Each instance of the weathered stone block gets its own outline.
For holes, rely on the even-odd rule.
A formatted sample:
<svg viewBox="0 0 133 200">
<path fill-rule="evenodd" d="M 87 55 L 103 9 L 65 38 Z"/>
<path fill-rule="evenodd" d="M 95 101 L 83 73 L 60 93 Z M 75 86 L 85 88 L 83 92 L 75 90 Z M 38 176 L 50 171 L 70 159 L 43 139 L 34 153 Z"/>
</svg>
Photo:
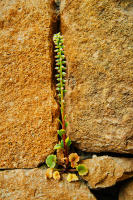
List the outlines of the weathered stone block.
<svg viewBox="0 0 133 200">
<path fill-rule="evenodd" d="M 13 199 L 18 200 L 30 200 L 28 199 L 37 200 L 59 200 L 57 199 L 66 200 L 96 200 L 96 199 L 90 191 L 88 187 L 83 183 L 78 182 L 74 182 L 70 183 L 66 181 L 66 175 L 64 175 L 62 180 L 60 181 L 56 181 L 52 179 L 48 180 L 45 179 L 45 170 L 39 169 L 34 169 L 29 170 L 23 169 L 19 169 L 7 171 L 0 172 L 0 198 L 3 200 L 9 200 Z"/>
<path fill-rule="evenodd" d="M 113 0 L 72 0 L 74 1 L 64 0 L 61 3 L 61 22 L 62 32 L 64 36 L 65 53 L 67 61 L 68 71 L 68 92 L 66 98 L 67 103 L 66 110 L 69 122 L 68 133 L 77 147 L 84 151 L 99 152 L 107 151 L 108 152 L 133 153 L 133 66 L 133 51 L 132 47 L 133 35 L 133 5 L 132 0 L 119 1 Z"/>
<path fill-rule="evenodd" d="M 47 155 L 53 152 L 53 147 L 57 140 L 57 136 L 56 132 L 58 124 L 57 120 L 58 110 L 57 104 L 54 98 L 55 96 L 55 90 L 53 84 L 52 76 L 53 49 L 52 45 L 54 12 L 52 6 L 52 1 L 46 0 L 31 0 L 27 1 L 21 0 L 7 0 L 5 1 L 0 1 L 0 168 L 28 168 L 37 166 L 41 162 L 43 162 Z"/>
<path fill-rule="evenodd" d="M 116 184 L 117 182 L 133 177 L 133 159 L 131 158 L 121 158 L 106 156 L 98 156 L 100 157 L 95 156 L 91 159 L 87 159 L 83 161 L 82 160 L 82 164 L 85 164 L 89 171 L 88 175 L 84 176 L 82 178 L 89 182 L 88 183 L 89 186 L 94 189 L 99 188 L 104 188 L 112 186 Z"/>
</svg>

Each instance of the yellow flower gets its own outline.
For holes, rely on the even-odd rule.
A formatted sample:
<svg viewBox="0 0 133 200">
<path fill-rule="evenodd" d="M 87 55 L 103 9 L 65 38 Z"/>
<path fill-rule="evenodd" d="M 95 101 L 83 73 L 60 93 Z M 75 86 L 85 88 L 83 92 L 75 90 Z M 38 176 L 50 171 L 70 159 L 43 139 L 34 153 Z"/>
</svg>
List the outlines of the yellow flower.
<svg viewBox="0 0 133 200">
<path fill-rule="evenodd" d="M 73 174 L 69 173 L 67 177 L 67 180 L 68 182 L 77 181 L 79 180 L 76 174 Z"/>
<path fill-rule="evenodd" d="M 69 161 L 72 162 L 78 162 L 79 161 L 79 157 L 77 153 L 71 153 L 69 156 Z"/>
<path fill-rule="evenodd" d="M 71 163 L 71 167 L 74 168 L 77 166 L 77 162 L 79 161 L 79 157 L 77 153 L 71 153 L 69 156 L 69 160 Z"/>
<path fill-rule="evenodd" d="M 47 179 L 48 179 L 52 178 L 53 174 L 53 169 L 52 168 L 48 168 L 46 171 L 45 175 Z"/>
<path fill-rule="evenodd" d="M 56 170 L 53 174 L 53 178 L 56 180 L 60 180 L 60 173 L 57 171 Z"/>
</svg>

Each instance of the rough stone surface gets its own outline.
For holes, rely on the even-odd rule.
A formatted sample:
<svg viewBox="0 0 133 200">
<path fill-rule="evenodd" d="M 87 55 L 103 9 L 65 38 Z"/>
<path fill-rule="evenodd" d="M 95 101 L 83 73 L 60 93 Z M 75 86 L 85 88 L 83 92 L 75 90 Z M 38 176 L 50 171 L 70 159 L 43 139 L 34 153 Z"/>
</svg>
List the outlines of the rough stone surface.
<svg viewBox="0 0 133 200">
<path fill-rule="evenodd" d="M 29 170 L 21 169 L 15 169 L 17 170 L 13 170 L 0 172 L 0 199 L 5 200 L 56 200 L 60 200 L 58 199 L 65 200 L 96 200 L 96 199 L 91 193 L 87 186 L 83 183 L 77 182 L 70 183 L 66 181 L 66 177 L 64 176 L 63 175 L 63 180 L 59 181 L 59 182 L 52 179 L 48 180 L 45 179 L 45 170 L 39 169 L 33 169 Z"/>
<path fill-rule="evenodd" d="M 128 178 L 133 176 L 133 158 L 120 158 L 105 156 L 101 156 L 99 157 L 95 156 L 91 159 L 87 159 L 81 162 L 84 163 L 89 170 L 89 171 L 88 175 L 82 177 L 87 181 L 88 181 L 88 185 L 92 188 L 103 188 L 112 186 L 116 184 L 116 182 L 127 179 Z"/>
<path fill-rule="evenodd" d="M 21 0 L 7 0 L 3 1 L 0 1 L 0 168 L 24 168 L 35 167 L 41 162 L 43 162 L 47 155 L 51 153 L 57 140 L 56 132 L 57 128 L 57 121 L 58 107 L 54 98 L 55 92 L 52 81 L 52 65 L 53 59 L 52 34 L 54 14 L 51 1 L 47 0 L 27 0 L 29 1 Z"/>
<path fill-rule="evenodd" d="M 76 146 L 82 150 L 90 152 L 106 152 L 133 153 L 133 67 L 133 50 L 132 46 L 133 42 L 133 0 L 100 0 L 63 0 L 61 3 L 61 26 L 64 37 L 65 53 L 67 61 L 68 71 L 68 90 L 66 98 L 67 102 L 66 107 L 66 111 L 69 122 L 68 133 Z"/>
<path fill-rule="evenodd" d="M 120 190 L 119 199 L 120 200 L 133 200 L 133 180 L 130 181 L 122 186 Z"/>
</svg>

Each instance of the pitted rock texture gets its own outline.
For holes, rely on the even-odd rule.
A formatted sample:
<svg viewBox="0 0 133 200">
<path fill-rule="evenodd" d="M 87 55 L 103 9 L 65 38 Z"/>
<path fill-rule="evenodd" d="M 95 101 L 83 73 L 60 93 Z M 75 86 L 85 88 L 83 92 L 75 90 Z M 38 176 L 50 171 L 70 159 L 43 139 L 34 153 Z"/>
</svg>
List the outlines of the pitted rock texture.
<svg viewBox="0 0 133 200">
<path fill-rule="evenodd" d="M 82 160 L 82 164 L 86 165 L 87 169 L 88 167 L 89 173 L 85 176 L 82 178 L 89 182 L 88 183 L 89 187 L 94 189 L 99 188 L 103 188 L 112 186 L 116 184 L 116 182 L 120 181 L 133 177 L 133 158 L 119 158 L 115 157 L 103 156 L 98 157 L 94 155 L 92 159 L 87 159 L 83 161 Z"/>
<path fill-rule="evenodd" d="M 55 90 L 53 86 L 52 68 L 53 56 L 53 45 L 52 47 L 53 28 L 54 12 L 52 6 L 52 1 L 46 0 L 31 0 L 27 1 L 21 0 L 6 0 L 4 1 L 0 1 L 0 168 L 28 168 L 37 166 L 41 162 L 43 162 L 47 155 L 53 152 L 53 147 L 57 141 L 57 136 L 56 132 L 58 124 L 57 120 L 58 110 L 57 104 L 54 98 L 55 94 Z"/>
<path fill-rule="evenodd" d="M 120 189 L 119 200 L 133 200 L 133 180 L 130 181 L 122 186 Z"/>
<path fill-rule="evenodd" d="M 66 98 L 66 113 L 69 121 L 68 134 L 77 147 L 84 151 L 93 152 L 106 152 L 133 153 L 133 66 L 133 50 L 132 46 L 133 42 L 133 1 L 131 0 L 118 1 L 114 0 L 72 0 L 63 0 L 61 3 L 61 28 L 64 39 L 65 52 L 68 70 L 68 84 Z"/>
<path fill-rule="evenodd" d="M 13 199 L 18 200 L 57 200 L 61 199 L 62 200 L 96 200 L 96 199 L 90 191 L 88 187 L 83 183 L 78 182 L 74 182 L 70 183 L 66 181 L 66 175 L 64 175 L 61 181 L 56 181 L 52 179 L 48 180 L 45 179 L 45 174 L 46 170 L 40 169 L 33 169 L 29 170 L 23 169 L 15 169 L 17 170 L 13 170 L 0 172 L 0 199 L 5 200 L 9 200 Z"/>
</svg>

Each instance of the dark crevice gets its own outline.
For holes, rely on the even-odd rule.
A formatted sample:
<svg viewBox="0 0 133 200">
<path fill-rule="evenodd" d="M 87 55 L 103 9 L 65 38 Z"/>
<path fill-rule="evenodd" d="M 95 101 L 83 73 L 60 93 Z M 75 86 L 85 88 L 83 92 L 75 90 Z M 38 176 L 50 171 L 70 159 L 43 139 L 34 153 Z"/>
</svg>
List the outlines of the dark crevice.
<svg viewBox="0 0 133 200">
<path fill-rule="evenodd" d="M 60 12 L 60 0 L 55 0 L 55 7 L 57 12 Z"/>
<path fill-rule="evenodd" d="M 98 200 L 118 200 L 119 192 L 120 188 L 120 184 L 116 184 L 115 186 L 110 187 L 101 189 L 97 189 L 97 190 L 90 189 L 91 191 L 97 199 Z"/>
<path fill-rule="evenodd" d="M 40 162 L 37 166 L 37 168 L 41 168 L 42 166 L 46 166 L 45 162 Z"/>
<path fill-rule="evenodd" d="M 119 196 L 119 192 L 122 186 L 129 182 L 131 180 L 133 180 L 133 178 L 129 178 L 128 180 L 125 180 L 117 183 L 113 186 L 105 188 L 96 189 L 94 190 L 95 189 L 90 189 L 91 191 L 97 199 L 98 200 L 118 200 Z"/>
<path fill-rule="evenodd" d="M 97 154 L 99 156 L 107 155 L 112 157 L 116 157 L 123 158 L 121 157 L 129 158 L 133 158 L 133 155 L 131 154 L 126 153 L 128 154 L 121 153 L 109 152 L 102 152 L 100 153 L 94 153 Z"/>
<path fill-rule="evenodd" d="M 52 56 L 53 54 L 52 62 L 53 60 L 52 66 L 53 64 L 52 73 L 52 80 L 53 88 L 55 88 L 56 82 L 55 73 L 56 75 L 55 65 L 56 65 L 54 57 L 55 55 L 54 48 L 53 35 L 59 32 L 60 28 L 60 18 L 57 4 L 55 2 L 53 5 L 53 9 L 55 10 L 54 17 L 53 15 L 54 20 L 52 22 L 52 26 L 51 24 L 52 30 L 52 34 L 49 36 L 52 38 L 50 38 L 53 48 Z"/>
<path fill-rule="evenodd" d="M 77 152 L 81 157 L 82 155 L 86 158 L 84 159 L 89 158 L 90 158 L 94 155 L 101 156 L 108 156 L 113 157 L 124 158 L 122 157 L 127 158 L 133 158 L 133 154 L 131 154 L 125 153 L 127 154 L 122 153 L 108 152 L 98 152 L 100 153 L 96 152 L 89 152 L 83 151 L 75 147 L 73 147 L 74 151 Z"/>
</svg>

